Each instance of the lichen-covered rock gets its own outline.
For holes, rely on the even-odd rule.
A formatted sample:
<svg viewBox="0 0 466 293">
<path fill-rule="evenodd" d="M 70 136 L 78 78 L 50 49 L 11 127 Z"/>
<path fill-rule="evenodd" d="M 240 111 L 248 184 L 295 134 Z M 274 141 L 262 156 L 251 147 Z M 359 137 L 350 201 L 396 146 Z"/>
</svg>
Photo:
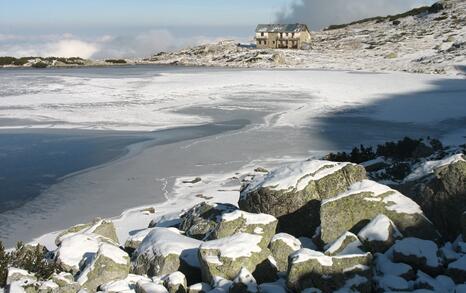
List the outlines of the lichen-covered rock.
<svg viewBox="0 0 466 293">
<path fill-rule="evenodd" d="M 389 251 L 387 251 L 387 254 L 392 256 L 392 258 L 395 262 L 399 262 L 408 264 L 427 273 L 435 275 L 441 271 L 442 265 L 438 253 L 438 247 L 436 243 L 432 241 L 413 238 L 404 238 L 404 239 L 397 241 Z"/>
<path fill-rule="evenodd" d="M 262 237 L 261 247 L 265 248 L 269 245 L 270 241 L 275 234 L 278 221 L 275 217 L 265 214 L 254 214 L 238 210 L 231 212 L 222 214 L 218 220 L 218 225 L 214 228 L 211 239 L 219 239 L 231 236 L 238 233 L 244 233 L 261 235 Z"/>
<path fill-rule="evenodd" d="M 241 270 L 233 281 L 233 284 L 229 291 L 231 293 L 254 293 L 258 292 L 258 286 L 256 281 L 253 276 L 247 269 L 243 268 Z"/>
<path fill-rule="evenodd" d="M 101 285 L 116 280 L 125 279 L 128 275 L 130 268 L 130 259 L 126 252 L 125 252 L 118 247 L 105 243 L 101 243 L 96 254 L 85 268 L 81 272 L 77 280 L 82 287 L 90 291 L 95 291 Z"/>
<path fill-rule="evenodd" d="M 362 244 L 356 235 L 350 232 L 346 232 L 333 242 L 329 244 L 324 247 L 326 255 L 333 256 L 339 255 L 358 254 L 362 254 L 366 253 L 362 249 Z"/>
<path fill-rule="evenodd" d="M 133 255 L 133 260 L 132 271 L 137 274 L 146 274 L 150 276 L 164 275 L 179 271 L 183 272 L 190 275 L 186 270 L 194 268 L 199 269 L 198 251 L 199 245 L 203 242 L 181 235 L 180 231 L 174 228 L 155 228 L 145 238 Z"/>
<path fill-rule="evenodd" d="M 447 274 L 457 283 L 466 283 L 466 255 L 463 255 L 461 258 L 456 261 L 451 263 L 448 265 Z"/>
<path fill-rule="evenodd" d="M 241 191 L 239 205 L 241 209 L 249 212 L 271 214 L 279 219 L 279 231 L 288 233 L 297 237 L 302 236 L 312 236 L 320 221 L 319 216 L 320 201 L 334 196 L 345 191 L 352 183 L 366 179 L 364 167 L 348 163 L 338 163 L 325 161 L 309 160 L 288 165 L 256 178 Z"/>
<path fill-rule="evenodd" d="M 254 273 L 259 265 L 265 261 L 270 256 L 270 252 L 267 248 L 263 249 L 260 245 L 263 236 L 244 233 L 240 233 L 229 237 L 210 241 L 201 244 L 199 252 L 201 263 L 201 269 L 204 282 L 212 283 L 215 277 L 220 277 L 229 280 L 233 280 L 243 268 Z"/>
<path fill-rule="evenodd" d="M 289 234 L 284 233 L 280 233 L 273 236 L 272 240 L 270 241 L 269 248 L 277 264 L 278 272 L 286 272 L 288 268 L 288 261 L 289 255 L 298 250 L 302 248 L 301 242 L 293 236 Z"/>
<path fill-rule="evenodd" d="M 348 191 L 342 193 L 335 197 L 322 201 L 320 212 L 321 224 L 321 239 L 326 243 L 332 242 L 346 231 L 354 231 L 358 232 L 369 222 L 379 214 L 384 214 L 393 222 L 403 235 L 427 239 L 432 239 L 436 240 L 440 237 L 431 222 L 425 217 L 420 208 L 415 202 L 398 192 L 384 185 L 368 180 L 364 180 L 350 186 Z"/>
<path fill-rule="evenodd" d="M 209 284 L 205 283 L 196 283 L 198 284 L 194 284 L 190 286 L 189 285 L 187 292 L 190 293 L 206 293 L 212 290 L 212 288 Z"/>
<path fill-rule="evenodd" d="M 347 285 L 347 281 L 353 279 L 356 275 L 366 279 L 365 283 L 358 284 L 360 292 L 371 292 L 370 282 L 371 274 L 372 257 L 370 253 L 358 255 L 335 256 L 331 257 L 319 252 L 306 249 L 301 249 L 290 256 L 290 266 L 288 272 L 288 287 L 294 290 L 299 291 L 309 288 L 317 288 L 325 292 L 333 292 Z"/>
<path fill-rule="evenodd" d="M 398 230 L 394 223 L 386 216 L 381 214 L 372 219 L 370 223 L 363 228 L 358 234 L 359 240 L 360 238 L 367 250 L 373 253 L 380 252 L 382 253 L 389 249 L 395 242 L 395 241 L 403 236 Z"/>
<path fill-rule="evenodd" d="M 466 161 L 461 153 L 438 161 L 429 161 L 424 163 L 420 166 L 410 175 L 409 175 L 404 183 L 396 188 L 411 198 L 419 204 L 426 215 L 434 224 L 437 229 L 441 232 L 443 236 L 449 240 L 454 240 L 458 234 L 463 233 L 460 219 L 464 211 L 466 211 Z"/>
<path fill-rule="evenodd" d="M 82 287 L 78 284 L 80 283 L 75 282 L 73 275 L 69 273 L 63 272 L 58 273 L 60 274 L 53 274 L 51 278 L 52 281 L 58 285 L 61 293 L 73 293 L 78 291 Z"/>
<path fill-rule="evenodd" d="M 164 284 L 164 285 L 167 289 L 169 293 L 183 293 L 187 292 L 187 281 L 186 276 L 182 273 L 178 271 L 179 272 L 175 272 L 168 275 L 163 278 Z"/>
<path fill-rule="evenodd" d="M 54 282 L 50 280 L 46 280 L 48 281 L 44 281 L 39 284 L 38 285 L 38 290 L 36 290 L 40 293 L 61 293 L 60 287 Z"/>
<path fill-rule="evenodd" d="M 87 224 L 82 224 L 76 225 L 64 231 L 57 236 L 55 240 L 55 244 L 60 247 L 60 243 L 67 237 L 80 233 L 81 234 L 95 234 L 109 239 L 115 243 L 119 243 L 119 242 L 113 222 L 108 220 L 97 219 L 92 222 Z"/>
<path fill-rule="evenodd" d="M 206 240 L 210 239 L 212 233 L 219 221 L 218 217 L 225 213 L 233 212 L 238 208 L 230 204 L 212 203 L 203 202 L 198 204 L 184 213 L 180 217 L 180 230 L 184 231 L 187 236 L 200 240 Z"/>
</svg>

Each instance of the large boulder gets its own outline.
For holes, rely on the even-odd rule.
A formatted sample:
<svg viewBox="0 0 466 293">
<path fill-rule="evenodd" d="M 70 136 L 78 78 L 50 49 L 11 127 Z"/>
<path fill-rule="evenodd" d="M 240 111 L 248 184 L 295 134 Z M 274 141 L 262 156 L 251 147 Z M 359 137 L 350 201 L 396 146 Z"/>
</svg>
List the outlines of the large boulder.
<svg viewBox="0 0 466 293">
<path fill-rule="evenodd" d="M 256 281 L 252 274 L 246 269 L 242 268 L 236 277 L 233 281 L 233 284 L 229 291 L 231 293 L 254 293 L 258 292 L 258 286 Z"/>
<path fill-rule="evenodd" d="M 179 272 L 175 272 L 168 275 L 163 278 L 164 284 L 164 285 L 167 289 L 169 293 L 183 293 L 187 292 L 187 281 L 186 277 L 183 273 Z"/>
<path fill-rule="evenodd" d="M 232 212 L 223 214 L 219 218 L 219 222 L 213 231 L 212 239 L 219 239 L 231 236 L 238 233 L 244 233 L 261 235 L 262 237 L 261 247 L 265 248 L 269 245 L 270 241 L 275 234 L 278 221 L 274 216 L 263 214 L 255 214 L 237 210 Z"/>
<path fill-rule="evenodd" d="M 144 229 L 135 233 L 134 234 L 129 236 L 125 242 L 124 246 L 126 251 L 130 253 L 133 253 L 139 246 L 145 238 L 153 229 L 154 228 L 147 228 L 149 229 Z"/>
<path fill-rule="evenodd" d="M 76 281 L 84 288 L 92 292 L 94 292 L 101 285 L 112 281 L 124 279 L 128 276 L 130 269 L 130 259 L 127 253 L 122 250 L 118 247 L 105 243 L 101 243 L 97 252 L 90 262 L 82 271 Z"/>
<path fill-rule="evenodd" d="M 402 234 L 398 230 L 394 223 L 386 216 L 381 214 L 376 217 L 358 233 L 358 236 L 364 244 L 367 250 L 373 253 L 380 252 L 384 252 L 390 248 L 394 244 L 396 240 L 402 237 Z"/>
<path fill-rule="evenodd" d="M 434 224 L 444 237 L 450 240 L 454 240 L 458 234 L 463 232 L 461 224 L 459 220 L 466 209 L 466 161 L 463 155 L 459 154 L 437 161 L 426 161 L 417 168 L 406 178 L 404 183 L 396 187 L 403 193 L 407 195 L 419 204 L 426 215 Z"/>
<path fill-rule="evenodd" d="M 229 237 L 216 240 L 209 241 L 201 244 L 199 251 L 202 275 L 205 282 L 213 283 L 216 277 L 220 277 L 229 280 L 233 280 L 243 268 L 256 274 L 256 270 L 262 263 L 266 262 L 271 252 L 266 248 L 262 248 L 260 245 L 262 241 L 262 236 L 244 233 L 240 233 Z"/>
<path fill-rule="evenodd" d="M 288 268 L 288 263 L 289 255 L 302 248 L 302 244 L 301 244 L 300 240 L 289 234 L 284 233 L 280 233 L 273 236 L 272 240 L 270 241 L 269 248 L 272 254 L 272 255 L 276 262 L 277 266 L 279 272 L 286 272 Z"/>
<path fill-rule="evenodd" d="M 92 257 L 97 253 L 99 246 L 102 242 L 97 235 L 93 234 L 86 234 L 76 233 L 78 234 L 71 235 L 61 240 L 60 245 L 55 253 L 55 260 L 60 269 L 66 272 L 72 273 L 74 275 L 79 272 L 82 266 L 91 261 Z"/>
<path fill-rule="evenodd" d="M 461 258 L 456 261 L 451 263 L 448 265 L 447 274 L 457 283 L 466 283 L 466 255 L 463 255 Z"/>
<path fill-rule="evenodd" d="M 339 194 L 335 197 L 322 201 L 320 213 L 321 221 L 321 239 L 326 243 L 332 242 L 346 231 L 351 231 L 357 233 L 367 224 L 379 214 L 384 214 L 393 222 L 403 235 L 416 237 L 424 239 L 438 239 L 439 235 L 430 221 L 426 218 L 418 205 L 412 200 L 398 192 L 384 185 L 368 180 L 364 180 L 354 184 L 345 192 Z"/>
<path fill-rule="evenodd" d="M 363 246 L 358 237 L 354 234 L 350 232 L 346 232 L 333 242 L 329 244 L 324 247 L 325 251 L 324 254 L 331 256 L 341 255 L 362 254 L 366 253 L 362 249 Z"/>
<path fill-rule="evenodd" d="M 302 236 L 312 236 L 320 221 L 319 216 L 320 201 L 334 196 L 346 190 L 352 183 L 366 179 L 364 167 L 353 164 L 313 160 L 309 160 L 288 165 L 273 171 L 263 176 L 256 177 L 252 182 L 241 191 L 239 205 L 241 209 L 250 212 L 271 214 L 279 219 L 279 231 L 288 233 L 297 237 Z"/>
<path fill-rule="evenodd" d="M 396 242 L 393 246 L 387 253 L 396 262 L 405 263 L 432 275 L 435 275 L 441 272 L 442 264 L 439 255 L 439 250 L 437 244 L 432 241 L 419 239 L 409 237 L 411 238 L 405 238 Z"/>
<path fill-rule="evenodd" d="M 222 214 L 232 212 L 238 208 L 230 204 L 212 203 L 203 202 L 184 212 L 180 217 L 180 230 L 184 231 L 187 236 L 200 240 L 207 240 L 212 239 L 211 235 L 214 229 L 216 228 L 219 221 L 219 218 Z"/>
<path fill-rule="evenodd" d="M 348 281 L 352 279 L 356 276 L 359 276 L 365 280 L 362 284 L 358 284 L 358 289 L 361 292 L 371 292 L 370 280 L 371 276 L 372 255 L 370 253 L 355 255 L 335 256 L 331 257 L 319 252 L 307 249 L 301 249 L 290 256 L 290 266 L 288 272 L 288 287 L 297 291 L 301 291 L 307 288 L 317 288 L 325 292 L 333 292 L 346 286 Z"/>
<path fill-rule="evenodd" d="M 394 276 L 401 277 L 407 280 L 411 280 L 415 279 L 416 275 L 416 271 L 410 265 L 403 263 L 394 263 L 386 254 L 376 253 L 374 260 L 374 267 L 375 271 L 378 275 L 385 276 L 389 275 Z"/>
<path fill-rule="evenodd" d="M 62 232 L 56 237 L 55 242 L 56 246 L 60 246 L 60 243 L 66 238 L 78 234 L 94 234 L 99 235 L 108 239 L 115 243 L 119 243 L 119 242 L 113 222 L 109 220 L 97 219 L 90 223 L 76 225 Z"/>
<path fill-rule="evenodd" d="M 60 272 L 60 273 L 52 275 L 51 280 L 59 286 L 59 291 L 62 293 L 71 293 L 78 292 L 81 287 L 79 283 L 75 282 L 73 275 L 69 273 L 64 272 Z"/>
<path fill-rule="evenodd" d="M 189 275 L 194 271 L 200 267 L 198 257 L 198 249 L 202 241 L 194 239 L 181 235 L 180 231 L 174 228 L 154 228 L 145 238 L 133 255 L 133 262 L 132 271 L 137 274 L 146 274 L 150 276 L 155 276 L 169 274 L 177 271 L 181 271 Z"/>
</svg>

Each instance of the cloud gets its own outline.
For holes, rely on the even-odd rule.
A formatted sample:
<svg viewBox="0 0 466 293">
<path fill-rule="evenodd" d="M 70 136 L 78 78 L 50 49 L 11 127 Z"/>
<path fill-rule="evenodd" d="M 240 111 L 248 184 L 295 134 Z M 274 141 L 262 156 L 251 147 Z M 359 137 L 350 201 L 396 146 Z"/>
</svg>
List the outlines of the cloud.
<svg viewBox="0 0 466 293">
<path fill-rule="evenodd" d="M 332 24 L 339 24 L 353 21 L 364 18 L 382 15 L 386 15 L 398 13 L 423 5 L 430 5 L 435 1 L 429 0 L 301 0 L 297 0 L 288 7 L 276 14 L 276 21 L 279 23 L 306 23 L 314 30 L 323 28 Z"/>
<path fill-rule="evenodd" d="M 68 33 L 56 35 L 36 35 L 32 36 L 24 35 L 4 35 L 0 34 L 0 56 L 13 56 L 17 57 L 28 56 L 82 57 L 83 58 L 101 59 L 112 58 L 130 58 L 147 57 L 159 51 L 170 51 L 189 46 L 214 42 L 224 39 L 239 39 L 236 37 L 213 37 L 201 35 L 193 35 L 180 37 L 167 30 L 149 30 L 132 34 L 122 35 L 104 35 L 91 38 L 85 38 L 76 36 Z"/>
</svg>

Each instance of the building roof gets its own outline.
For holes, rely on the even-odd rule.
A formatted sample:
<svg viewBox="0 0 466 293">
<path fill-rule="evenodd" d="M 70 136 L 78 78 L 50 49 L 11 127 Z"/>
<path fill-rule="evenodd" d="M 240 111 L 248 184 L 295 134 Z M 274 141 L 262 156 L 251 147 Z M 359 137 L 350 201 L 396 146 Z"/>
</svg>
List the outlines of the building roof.
<svg viewBox="0 0 466 293">
<path fill-rule="evenodd" d="M 265 33 L 292 33 L 304 31 L 308 30 L 307 25 L 303 24 L 297 24 L 299 23 L 295 24 L 259 24 L 256 29 L 256 32 L 260 33 L 264 32 Z"/>
</svg>

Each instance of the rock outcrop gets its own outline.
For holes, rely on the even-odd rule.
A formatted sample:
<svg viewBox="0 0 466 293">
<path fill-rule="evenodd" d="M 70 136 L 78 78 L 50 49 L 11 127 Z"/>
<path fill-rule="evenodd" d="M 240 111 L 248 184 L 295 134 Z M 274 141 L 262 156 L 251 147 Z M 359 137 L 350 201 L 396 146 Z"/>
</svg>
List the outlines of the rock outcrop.
<svg viewBox="0 0 466 293">
<path fill-rule="evenodd" d="M 333 197 L 342 192 L 346 191 L 349 186 L 366 178 L 365 168 L 354 164 L 312 160 L 291 164 L 273 171 L 261 177 L 257 178 L 241 191 L 239 205 L 242 210 L 254 213 L 265 213 L 277 217 L 279 221 L 279 231 L 288 233 L 297 236 L 312 236 L 320 221 L 319 217 L 320 201 Z"/>
</svg>

